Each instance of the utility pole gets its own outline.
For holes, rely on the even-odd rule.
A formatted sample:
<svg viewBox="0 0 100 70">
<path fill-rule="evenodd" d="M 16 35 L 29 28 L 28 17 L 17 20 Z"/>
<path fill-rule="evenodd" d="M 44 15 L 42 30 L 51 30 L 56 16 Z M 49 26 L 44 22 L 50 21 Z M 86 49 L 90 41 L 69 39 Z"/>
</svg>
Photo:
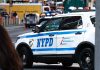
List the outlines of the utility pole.
<svg viewBox="0 0 100 70">
<path fill-rule="evenodd" d="M 9 24 L 11 24 L 11 10 L 12 4 L 13 6 L 12 0 L 9 0 Z"/>
</svg>

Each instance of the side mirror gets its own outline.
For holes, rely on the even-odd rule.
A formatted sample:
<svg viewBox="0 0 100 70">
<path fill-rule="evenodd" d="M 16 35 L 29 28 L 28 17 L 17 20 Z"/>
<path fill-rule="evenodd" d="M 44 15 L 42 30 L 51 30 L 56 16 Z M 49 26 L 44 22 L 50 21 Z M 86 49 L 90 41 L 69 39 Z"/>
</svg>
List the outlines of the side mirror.
<svg viewBox="0 0 100 70">
<path fill-rule="evenodd" d="M 35 29 L 32 29 L 33 32 L 35 32 Z"/>
<path fill-rule="evenodd" d="M 35 33 L 39 33 L 40 29 L 40 26 L 36 25 L 34 29 L 31 30 Z"/>
</svg>

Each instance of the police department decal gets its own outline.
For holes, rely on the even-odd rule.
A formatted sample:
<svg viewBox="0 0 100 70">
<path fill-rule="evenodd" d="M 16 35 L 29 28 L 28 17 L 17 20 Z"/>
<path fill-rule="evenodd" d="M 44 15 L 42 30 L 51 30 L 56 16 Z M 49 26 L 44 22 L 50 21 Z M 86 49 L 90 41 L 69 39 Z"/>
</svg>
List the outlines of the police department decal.
<svg viewBox="0 0 100 70">
<path fill-rule="evenodd" d="M 34 39 L 31 39 L 29 42 L 29 46 L 32 47 L 33 45 Z"/>
<path fill-rule="evenodd" d="M 66 38 L 68 37 L 62 37 L 62 39 L 60 45 L 65 45 L 69 42 L 73 42 L 73 41 L 70 37 Z"/>
</svg>

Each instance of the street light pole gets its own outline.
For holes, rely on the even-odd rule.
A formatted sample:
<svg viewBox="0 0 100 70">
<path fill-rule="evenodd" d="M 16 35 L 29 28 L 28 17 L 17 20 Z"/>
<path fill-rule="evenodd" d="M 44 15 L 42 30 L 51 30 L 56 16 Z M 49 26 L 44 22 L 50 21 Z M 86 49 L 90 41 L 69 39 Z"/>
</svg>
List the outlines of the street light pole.
<svg viewBox="0 0 100 70">
<path fill-rule="evenodd" d="M 11 10 L 12 4 L 12 0 L 9 0 L 9 24 L 11 24 Z"/>
</svg>

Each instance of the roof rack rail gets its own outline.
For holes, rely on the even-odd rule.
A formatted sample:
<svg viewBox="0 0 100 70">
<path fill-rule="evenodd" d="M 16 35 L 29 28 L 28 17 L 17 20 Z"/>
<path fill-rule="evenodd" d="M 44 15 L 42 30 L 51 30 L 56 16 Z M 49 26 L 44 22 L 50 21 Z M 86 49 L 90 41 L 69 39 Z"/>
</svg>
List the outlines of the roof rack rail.
<svg viewBox="0 0 100 70">
<path fill-rule="evenodd" d="M 97 10 L 83 10 L 77 9 L 79 10 L 70 10 L 70 12 L 86 12 L 95 11 Z"/>
</svg>

